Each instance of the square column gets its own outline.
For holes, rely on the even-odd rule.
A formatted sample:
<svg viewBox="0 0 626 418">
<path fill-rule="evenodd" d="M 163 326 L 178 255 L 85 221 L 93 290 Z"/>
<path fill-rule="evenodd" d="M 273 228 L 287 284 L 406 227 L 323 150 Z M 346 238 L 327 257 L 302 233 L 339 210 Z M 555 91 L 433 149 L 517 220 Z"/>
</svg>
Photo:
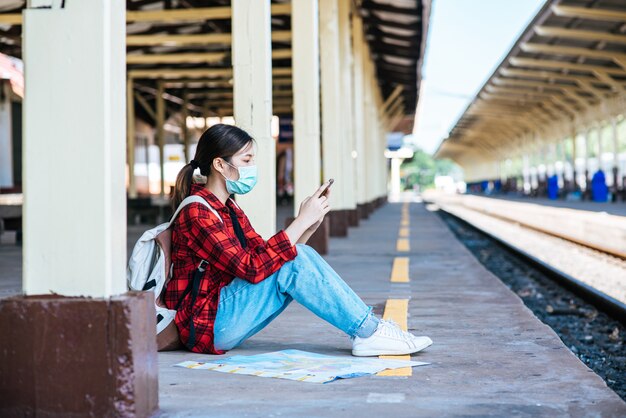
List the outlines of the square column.
<svg viewBox="0 0 626 418">
<path fill-rule="evenodd" d="M 353 60 L 353 117 L 355 146 L 357 157 L 355 161 L 356 185 L 357 197 L 356 199 L 361 218 L 363 216 L 363 207 L 367 203 L 366 162 L 365 140 L 364 95 L 364 66 L 363 23 L 361 18 L 357 13 L 353 13 L 352 18 Z"/>
<path fill-rule="evenodd" d="M 320 101 L 320 88 L 319 23 L 318 0 L 292 0 L 292 61 L 294 117 L 294 177 L 295 183 L 294 216 L 297 216 L 300 203 L 317 189 L 322 182 L 321 175 Z"/>
<path fill-rule="evenodd" d="M 69 2 L 65 8 L 29 9 L 24 10 L 24 50 L 25 72 L 24 125 L 24 236 L 23 287 L 26 294 L 58 293 L 68 296 L 108 297 L 126 292 L 126 267 L 125 120 L 125 1 L 113 0 L 108 2 Z"/>
<path fill-rule="evenodd" d="M 14 186 L 13 171 L 13 140 L 11 91 L 10 81 L 0 79 L 0 188 L 9 188 Z"/>
<path fill-rule="evenodd" d="M 349 226 L 358 226 L 358 218 L 356 210 L 356 192 L 357 186 L 355 180 L 355 160 L 353 156 L 355 149 L 353 117 L 352 84 L 352 63 L 353 65 L 351 38 L 351 1 L 339 1 L 338 6 L 340 73 L 341 94 L 340 96 L 342 124 L 342 135 L 340 141 L 342 152 L 341 164 L 342 168 L 342 191 L 344 202 L 344 208 L 348 213 Z"/>
<path fill-rule="evenodd" d="M 271 17 L 270 0 L 238 0 L 232 2 L 232 56 L 234 87 L 234 116 L 236 124 L 250 134 L 257 142 L 256 161 L 258 168 L 258 183 L 250 193 L 237 196 L 237 201 L 246 212 L 256 231 L 266 239 L 273 235 L 276 231 L 276 145 L 271 133 L 272 107 Z"/>
<path fill-rule="evenodd" d="M 331 194 L 331 206 L 333 210 L 329 213 L 330 221 L 330 236 L 346 236 L 348 232 L 348 218 L 346 200 L 344 194 L 345 182 L 351 180 L 344 178 L 343 164 L 345 164 L 344 146 L 342 142 L 345 141 L 342 115 L 345 113 L 341 107 L 341 82 L 339 37 L 338 0 L 320 0 L 320 41 L 322 120 L 322 133 L 323 171 L 325 180 L 333 177 L 336 181 L 335 186 L 335 193 Z M 354 185 L 350 183 L 350 188 Z"/>
<path fill-rule="evenodd" d="M 128 78 L 126 87 L 127 107 L 127 150 L 128 172 L 128 198 L 137 198 L 137 193 L 135 171 L 135 157 L 136 153 L 135 136 L 135 123 L 134 100 L 134 81 L 132 78 Z"/>
</svg>

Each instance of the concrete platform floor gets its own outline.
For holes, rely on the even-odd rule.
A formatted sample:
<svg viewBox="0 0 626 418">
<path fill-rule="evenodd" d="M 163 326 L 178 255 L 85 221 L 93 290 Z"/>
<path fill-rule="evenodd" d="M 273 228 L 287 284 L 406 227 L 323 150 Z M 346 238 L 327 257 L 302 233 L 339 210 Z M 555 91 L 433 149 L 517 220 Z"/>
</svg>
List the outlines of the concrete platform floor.
<svg viewBox="0 0 626 418">
<path fill-rule="evenodd" d="M 591 416 L 626 417 L 626 404 L 564 346 L 556 334 L 536 318 L 507 287 L 482 267 L 436 216 L 419 203 L 410 204 L 410 251 L 402 254 L 396 251 L 402 204 L 390 204 L 377 211 L 358 228 L 351 229 L 348 238 L 332 239 L 327 260 L 356 292 L 380 313 L 388 298 L 409 298 L 408 324 L 411 331 L 432 337 L 435 345 L 411 358 L 432 364 L 414 368 L 410 377 L 370 376 L 338 381 L 324 385 L 258 377 L 174 368 L 174 364 L 186 360 L 206 361 L 217 357 L 180 351 L 159 354 L 160 417 L 302 416 L 309 417 L 347 416 L 381 417 L 396 416 L 544 416 L 548 417 Z M 293 302 L 273 323 L 240 346 L 224 355 L 254 354 L 291 348 L 333 355 L 350 355 L 350 343 L 346 335 Z M 409 256 L 410 283 L 390 283 L 392 264 L 395 256 Z M 0 246 L 1 275 L 18 269 L 4 265 L 11 250 L 5 245 Z M 129 231 L 129 248 L 145 228 L 131 227 Z"/>
</svg>

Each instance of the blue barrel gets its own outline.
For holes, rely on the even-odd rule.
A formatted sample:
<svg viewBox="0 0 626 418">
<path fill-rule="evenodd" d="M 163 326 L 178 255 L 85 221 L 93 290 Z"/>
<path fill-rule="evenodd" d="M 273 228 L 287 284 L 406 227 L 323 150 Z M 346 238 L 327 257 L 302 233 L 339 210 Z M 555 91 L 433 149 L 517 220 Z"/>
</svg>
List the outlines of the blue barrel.
<svg viewBox="0 0 626 418">
<path fill-rule="evenodd" d="M 591 185 L 592 197 L 593 201 L 600 202 L 606 202 L 608 198 L 608 188 L 606 184 L 606 180 L 604 172 L 601 170 L 599 170 L 593 175 Z"/>
<path fill-rule="evenodd" d="M 550 176 L 547 181 L 547 190 L 548 198 L 552 200 L 554 200 L 558 199 L 559 186 L 558 185 L 558 177 L 555 173 L 555 175 Z"/>
</svg>

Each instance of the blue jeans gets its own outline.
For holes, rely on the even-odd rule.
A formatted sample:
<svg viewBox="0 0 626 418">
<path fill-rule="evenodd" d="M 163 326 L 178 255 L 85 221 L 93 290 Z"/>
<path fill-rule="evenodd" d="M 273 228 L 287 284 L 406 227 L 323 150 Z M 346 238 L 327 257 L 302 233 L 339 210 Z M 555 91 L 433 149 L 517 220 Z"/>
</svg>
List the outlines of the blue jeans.
<svg viewBox="0 0 626 418">
<path fill-rule="evenodd" d="M 280 314 L 294 299 L 318 316 L 344 332 L 351 337 L 358 336 L 366 337 L 372 334 L 378 324 L 378 320 L 371 312 L 373 307 L 367 306 L 312 247 L 302 244 L 297 244 L 297 257 L 283 265 L 279 270 L 259 283 L 253 284 L 240 278 L 236 278 L 221 290 L 219 303 L 214 326 L 214 345 L 217 349 L 230 350 L 261 330 Z"/>
</svg>

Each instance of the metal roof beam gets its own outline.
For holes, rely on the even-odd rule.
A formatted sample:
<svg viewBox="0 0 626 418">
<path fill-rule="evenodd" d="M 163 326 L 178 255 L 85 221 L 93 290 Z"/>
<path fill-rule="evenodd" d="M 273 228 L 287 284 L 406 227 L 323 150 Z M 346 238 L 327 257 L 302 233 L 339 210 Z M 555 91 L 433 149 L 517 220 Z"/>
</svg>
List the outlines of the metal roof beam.
<svg viewBox="0 0 626 418">
<path fill-rule="evenodd" d="M 594 20 L 614 22 L 612 21 L 621 22 L 626 21 L 626 12 L 615 10 L 595 8 L 591 8 L 557 5 L 552 5 L 552 11 L 558 16 Z"/>
<path fill-rule="evenodd" d="M 624 69 L 626 69 L 626 54 L 612 51 L 602 50 L 594 50 L 585 48 L 558 46 L 560 45 L 549 45 L 530 43 L 523 43 L 519 46 L 524 52 L 572 56 L 580 57 L 597 58 L 612 61 L 619 65 Z"/>
<path fill-rule="evenodd" d="M 154 46 L 158 45 L 175 46 L 190 46 L 199 45 L 203 46 L 221 44 L 230 44 L 232 41 L 232 35 L 229 33 L 203 33 L 201 34 L 161 34 L 139 35 L 128 35 L 126 38 L 127 46 Z M 272 31 L 272 41 L 276 42 L 291 41 L 291 31 Z"/>
<path fill-rule="evenodd" d="M 541 26 L 535 26 L 533 29 L 537 35 L 545 37 L 555 37 L 593 41 L 626 44 L 626 35 L 615 34 L 603 32 L 587 30 L 569 29 L 557 27 Z"/>
</svg>

